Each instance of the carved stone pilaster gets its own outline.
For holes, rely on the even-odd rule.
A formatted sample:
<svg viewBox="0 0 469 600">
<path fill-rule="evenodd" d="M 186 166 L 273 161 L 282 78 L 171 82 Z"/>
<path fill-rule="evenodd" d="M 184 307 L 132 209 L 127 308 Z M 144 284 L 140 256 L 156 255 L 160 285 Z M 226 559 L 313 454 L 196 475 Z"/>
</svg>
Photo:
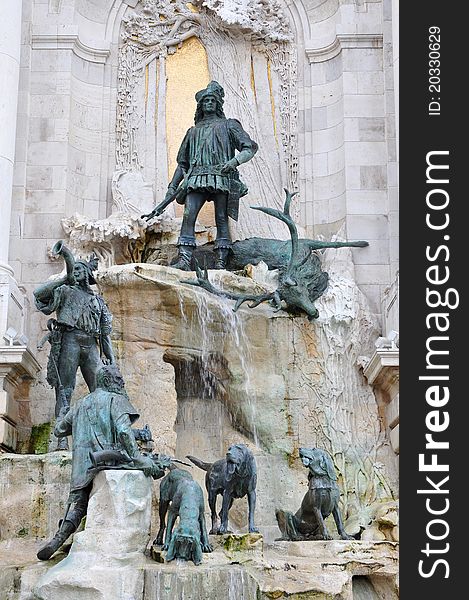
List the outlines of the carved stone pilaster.
<svg viewBox="0 0 469 600">
<path fill-rule="evenodd" d="M 364 374 L 367 379 L 369 384 L 373 387 L 379 410 L 381 416 L 388 432 L 392 447 L 397 454 L 399 453 L 399 349 L 392 349 L 382 348 L 376 350 L 369 362 L 364 370 Z"/>
<path fill-rule="evenodd" d="M 40 369 L 40 365 L 27 347 L 14 345 L 12 346 L 0 346 L 0 452 L 3 451 L 11 452 L 16 450 L 18 436 L 16 427 L 19 422 L 19 416 L 18 403 L 16 397 L 17 388 L 22 381 L 34 378 Z"/>
</svg>

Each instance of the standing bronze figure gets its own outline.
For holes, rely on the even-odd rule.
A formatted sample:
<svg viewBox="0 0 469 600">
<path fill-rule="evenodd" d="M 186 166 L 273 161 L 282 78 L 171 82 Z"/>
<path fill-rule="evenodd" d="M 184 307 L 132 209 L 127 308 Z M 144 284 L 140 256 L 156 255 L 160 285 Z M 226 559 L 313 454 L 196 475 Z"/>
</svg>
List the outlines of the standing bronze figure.
<svg viewBox="0 0 469 600">
<path fill-rule="evenodd" d="M 75 259 L 69 249 L 60 241 L 54 245 L 53 252 L 63 257 L 66 264 L 66 275 L 56 280 L 47 282 L 36 289 L 34 295 L 36 307 L 47 316 L 56 312 L 56 319 L 49 320 L 48 325 L 50 332 L 47 336 L 51 345 L 47 373 L 47 382 L 55 388 L 56 398 L 55 417 L 64 416 L 70 407 L 70 400 L 76 384 L 76 374 L 79 366 L 90 392 L 96 390 L 96 374 L 103 362 L 114 363 L 114 356 L 110 337 L 112 316 L 107 307 L 103 298 L 92 290 L 90 286 L 96 283 L 93 273 L 97 266 L 96 259 L 89 261 Z M 59 445 L 59 449 L 67 449 L 66 439 Z"/>
<path fill-rule="evenodd" d="M 178 165 L 169 186 L 165 199 L 148 214 L 141 216 L 148 220 L 161 214 L 173 200 L 185 205 L 182 225 L 178 242 L 179 252 L 177 262 L 171 266 L 184 270 L 191 270 L 191 260 L 196 243 L 194 230 L 197 217 L 205 201 L 214 201 L 217 234 L 215 245 L 216 259 L 215 268 L 224 269 L 232 243 L 229 228 L 228 217 L 238 220 L 239 201 L 248 191 L 246 185 L 240 180 L 237 167 L 251 159 L 257 151 L 258 146 L 244 130 L 240 122 L 235 119 L 227 119 L 223 113 L 224 91 L 219 83 L 212 81 L 207 87 L 196 94 L 197 107 L 195 115 L 195 125 L 188 130 L 180 147 L 177 158 Z M 235 156 L 235 149 L 240 152 Z"/>
</svg>

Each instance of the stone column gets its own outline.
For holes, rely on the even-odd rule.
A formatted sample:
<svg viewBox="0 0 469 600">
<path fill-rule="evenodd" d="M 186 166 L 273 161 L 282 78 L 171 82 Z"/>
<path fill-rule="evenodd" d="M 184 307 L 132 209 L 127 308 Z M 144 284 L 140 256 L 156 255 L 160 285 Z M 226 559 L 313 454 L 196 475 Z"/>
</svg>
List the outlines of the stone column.
<svg viewBox="0 0 469 600">
<path fill-rule="evenodd" d="M 22 1 L 6 2 L 2 8 L 2 16 L 0 20 L 0 84 L 2 92 L 0 102 L 0 173 L 0 180 L 2 184 L 0 188 L 0 269 L 13 276 L 13 271 L 8 265 L 9 230 L 10 225 L 13 168 L 15 147 L 20 58 Z"/>
<path fill-rule="evenodd" d="M 13 173 L 15 149 L 20 60 L 22 1 L 7 2 L 2 9 L 2 15 L 0 21 L 0 87 L 2 91 L 0 99 L 0 219 L 0 349 L 4 342 L 3 335 L 9 326 L 13 327 L 18 333 L 23 333 L 22 328 L 24 317 L 23 310 L 24 304 L 22 296 L 17 287 L 12 268 L 8 264 L 12 195 Z"/>
<path fill-rule="evenodd" d="M 25 344 L 24 332 L 25 316 L 25 297 L 15 281 L 13 270 L 8 263 L 15 150 L 20 61 L 22 14 L 22 0 L 4 3 L 0 23 L 0 166 L 0 349 L 0 450 L 16 450 L 17 435 L 16 426 L 19 417 L 15 391 L 18 383 L 23 377 L 31 378 L 37 373 L 39 366 Z M 9 336 L 4 337 L 8 329 Z"/>
</svg>

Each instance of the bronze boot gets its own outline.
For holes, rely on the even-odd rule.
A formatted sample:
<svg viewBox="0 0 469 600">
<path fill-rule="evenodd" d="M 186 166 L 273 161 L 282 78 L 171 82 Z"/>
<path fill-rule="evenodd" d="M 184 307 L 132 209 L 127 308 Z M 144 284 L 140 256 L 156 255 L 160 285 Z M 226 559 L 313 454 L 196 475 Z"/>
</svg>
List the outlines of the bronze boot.
<svg viewBox="0 0 469 600">
<path fill-rule="evenodd" d="M 214 268 L 218 270 L 226 269 L 226 265 L 230 249 L 231 248 L 227 248 L 221 247 L 215 250 L 216 256 L 215 264 Z"/>
<path fill-rule="evenodd" d="M 192 255 L 194 250 L 193 246 L 182 245 L 179 246 L 178 259 L 175 263 L 171 265 L 174 268 L 179 269 L 185 271 L 192 271 L 191 265 Z"/>
<path fill-rule="evenodd" d="M 72 533 L 75 533 L 76 527 L 71 521 L 65 520 L 61 525 L 59 529 L 56 533 L 51 540 L 41 547 L 37 553 L 37 558 L 44 561 L 49 560 L 54 553 L 59 549 Z"/>
</svg>

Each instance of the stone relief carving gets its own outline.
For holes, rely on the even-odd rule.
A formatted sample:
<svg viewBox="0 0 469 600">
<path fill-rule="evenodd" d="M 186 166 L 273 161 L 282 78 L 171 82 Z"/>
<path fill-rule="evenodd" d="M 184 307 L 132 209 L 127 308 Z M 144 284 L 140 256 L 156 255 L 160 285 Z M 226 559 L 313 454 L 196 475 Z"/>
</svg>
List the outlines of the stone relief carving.
<svg viewBox="0 0 469 600">
<path fill-rule="evenodd" d="M 122 45 L 119 52 L 118 99 L 116 139 L 116 168 L 120 170 L 143 170 L 145 137 L 143 130 L 144 112 L 137 99 L 145 83 L 145 67 L 156 59 L 158 63 L 158 97 L 164 96 L 165 74 L 165 58 L 176 51 L 182 42 L 192 36 L 198 37 L 206 49 L 211 76 L 225 86 L 233 98 L 231 106 L 227 106 L 227 115 L 248 118 L 248 127 L 254 139 L 260 140 L 261 151 L 255 165 L 251 165 L 248 176 L 253 195 L 264 204 L 270 204 L 279 186 L 287 185 L 291 189 L 297 189 L 298 156 L 296 134 L 297 103 L 296 96 L 296 54 L 291 42 L 292 35 L 289 23 L 278 0 L 265 0 L 261 2 L 235 0 L 228 2 L 194 0 L 190 8 L 181 0 L 160 2 L 148 0 L 124 19 L 121 33 Z M 252 90 L 253 64 L 252 54 L 263 56 L 269 73 L 266 85 L 272 112 L 271 119 L 278 120 L 279 125 L 277 157 L 273 156 L 265 131 L 273 128 L 258 113 L 256 106 L 256 90 Z M 241 237 L 258 234 L 264 227 L 250 211 L 239 227 Z M 283 181 L 279 173 L 278 163 L 282 163 Z M 164 114 L 157 114 L 157 121 L 164 120 Z M 278 83 L 274 90 L 273 75 Z M 165 108 L 158 104 L 159 113 Z M 157 183 L 156 188 L 165 188 Z M 276 100 L 279 107 L 273 107 Z"/>
</svg>

